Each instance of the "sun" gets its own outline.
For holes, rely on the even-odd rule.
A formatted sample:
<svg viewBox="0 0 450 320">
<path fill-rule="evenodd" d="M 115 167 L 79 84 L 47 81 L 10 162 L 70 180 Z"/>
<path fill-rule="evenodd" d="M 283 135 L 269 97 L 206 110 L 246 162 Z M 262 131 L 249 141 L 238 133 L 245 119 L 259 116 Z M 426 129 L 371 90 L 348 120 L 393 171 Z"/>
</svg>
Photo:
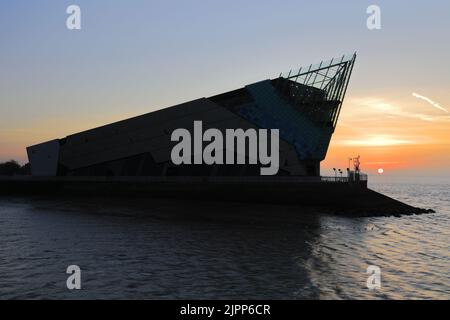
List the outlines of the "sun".
<svg viewBox="0 0 450 320">
<path fill-rule="evenodd" d="M 378 171 L 379 174 L 383 174 L 384 173 L 384 169 L 383 168 L 379 168 Z"/>
</svg>

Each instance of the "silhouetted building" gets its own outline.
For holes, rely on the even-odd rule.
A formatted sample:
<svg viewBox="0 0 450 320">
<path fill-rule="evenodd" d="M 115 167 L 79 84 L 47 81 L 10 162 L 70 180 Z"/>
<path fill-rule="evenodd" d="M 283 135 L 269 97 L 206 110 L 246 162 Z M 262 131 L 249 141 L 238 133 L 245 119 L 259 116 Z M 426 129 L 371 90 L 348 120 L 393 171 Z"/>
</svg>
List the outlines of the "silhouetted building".
<svg viewBox="0 0 450 320">
<path fill-rule="evenodd" d="M 28 147 L 27 151 L 33 176 L 80 176 L 253 176 L 260 175 L 260 165 L 174 165 L 171 161 L 171 150 L 176 143 L 171 141 L 171 134 L 175 129 L 184 128 L 192 131 L 194 121 L 202 120 L 204 130 L 215 128 L 221 130 L 237 128 L 248 129 L 279 129 L 280 143 L 280 167 L 278 175 L 295 176 L 320 176 L 320 162 L 325 158 L 331 137 L 334 132 L 356 56 L 351 55 L 292 71 L 275 79 L 258 82 L 233 91 L 207 98 L 203 98 L 75 134 L 59 139 Z"/>
</svg>

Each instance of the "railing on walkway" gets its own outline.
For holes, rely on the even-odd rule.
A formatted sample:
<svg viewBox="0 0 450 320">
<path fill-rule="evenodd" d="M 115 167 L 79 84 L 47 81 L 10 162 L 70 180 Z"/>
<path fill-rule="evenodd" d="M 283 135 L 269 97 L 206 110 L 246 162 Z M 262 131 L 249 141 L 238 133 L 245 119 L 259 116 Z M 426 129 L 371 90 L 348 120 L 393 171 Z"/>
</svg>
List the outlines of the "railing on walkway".
<svg viewBox="0 0 450 320">
<path fill-rule="evenodd" d="M 354 171 L 350 171 L 346 177 L 338 176 L 331 177 L 329 176 L 322 176 L 321 179 L 322 182 L 333 183 L 358 183 L 367 184 L 368 178 L 367 174 L 361 173 L 355 173 Z"/>
<path fill-rule="evenodd" d="M 349 181 L 349 177 L 332 177 L 322 176 L 321 179 L 322 182 L 339 183 L 348 183 Z"/>
</svg>

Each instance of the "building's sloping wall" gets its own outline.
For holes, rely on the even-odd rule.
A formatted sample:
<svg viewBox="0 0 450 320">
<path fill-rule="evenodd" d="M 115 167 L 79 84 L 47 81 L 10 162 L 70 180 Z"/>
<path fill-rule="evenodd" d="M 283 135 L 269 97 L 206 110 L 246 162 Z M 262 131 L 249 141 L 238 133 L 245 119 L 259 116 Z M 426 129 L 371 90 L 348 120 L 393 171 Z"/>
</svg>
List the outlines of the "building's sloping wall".
<svg viewBox="0 0 450 320">
<path fill-rule="evenodd" d="M 197 120 L 203 120 L 203 131 L 213 127 L 223 132 L 230 128 L 255 129 L 259 127 L 246 120 L 242 117 L 208 99 L 203 98 L 180 105 L 108 125 L 69 136 L 61 141 L 60 164 L 66 171 L 62 174 L 77 175 L 104 175 L 123 176 L 146 175 L 150 176 L 171 175 L 259 175 L 259 165 L 234 165 L 202 166 L 198 165 L 178 166 L 173 165 L 170 160 L 171 151 L 175 143 L 171 142 L 171 133 L 177 128 L 186 128 L 193 133 L 193 123 Z M 309 164 L 309 170 L 304 164 L 300 162 L 294 147 L 286 141 L 280 140 L 280 174 L 305 175 L 309 172 L 318 175 L 318 167 L 315 163 Z M 310 170 L 311 164 L 315 169 Z"/>
<path fill-rule="evenodd" d="M 170 134 L 177 128 L 181 128 L 188 125 L 192 126 L 192 119 L 199 119 L 207 115 L 212 119 L 217 118 L 217 106 L 204 99 L 199 99 L 170 108 L 147 114 L 98 128 L 73 135 L 67 137 L 65 142 L 61 149 L 60 163 L 70 170 L 108 161 L 125 158 L 135 155 L 151 151 L 156 162 L 167 161 L 170 156 Z"/>
</svg>

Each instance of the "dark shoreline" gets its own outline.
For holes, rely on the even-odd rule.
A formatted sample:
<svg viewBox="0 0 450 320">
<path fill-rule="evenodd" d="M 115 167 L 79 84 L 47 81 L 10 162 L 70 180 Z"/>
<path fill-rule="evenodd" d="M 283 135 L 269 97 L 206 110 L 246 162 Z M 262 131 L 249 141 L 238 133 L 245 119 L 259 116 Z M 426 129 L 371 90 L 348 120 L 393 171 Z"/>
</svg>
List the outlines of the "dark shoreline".
<svg viewBox="0 0 450 320">
<path fill-rule="evenodd" d="M 17 195 L 26 196 L 41 195 L 53 197 L 75 196 L 104 197 L 131 199 L 155 198 L 206 201 L 246 203 L 273 204 L 293 205 L 304 207 L 317 207 L 333 214 L 349 216 L 394 216 L 433 213 L 433 210 L 413 207 L 367 188 L 366 184 L 341 183 L 337 182 L 332 183 L 286 178 L 271 178 L 237 179 L 231 178 L 206 179 L 199 177 L 188 177 L 142 178 L 130 177 L 113 178 L 101 177 L 64 177 L 42 178 L 18 176 L 20 177 L 6 177 L 0 178 L 0 195 Z"/>
</svg>

